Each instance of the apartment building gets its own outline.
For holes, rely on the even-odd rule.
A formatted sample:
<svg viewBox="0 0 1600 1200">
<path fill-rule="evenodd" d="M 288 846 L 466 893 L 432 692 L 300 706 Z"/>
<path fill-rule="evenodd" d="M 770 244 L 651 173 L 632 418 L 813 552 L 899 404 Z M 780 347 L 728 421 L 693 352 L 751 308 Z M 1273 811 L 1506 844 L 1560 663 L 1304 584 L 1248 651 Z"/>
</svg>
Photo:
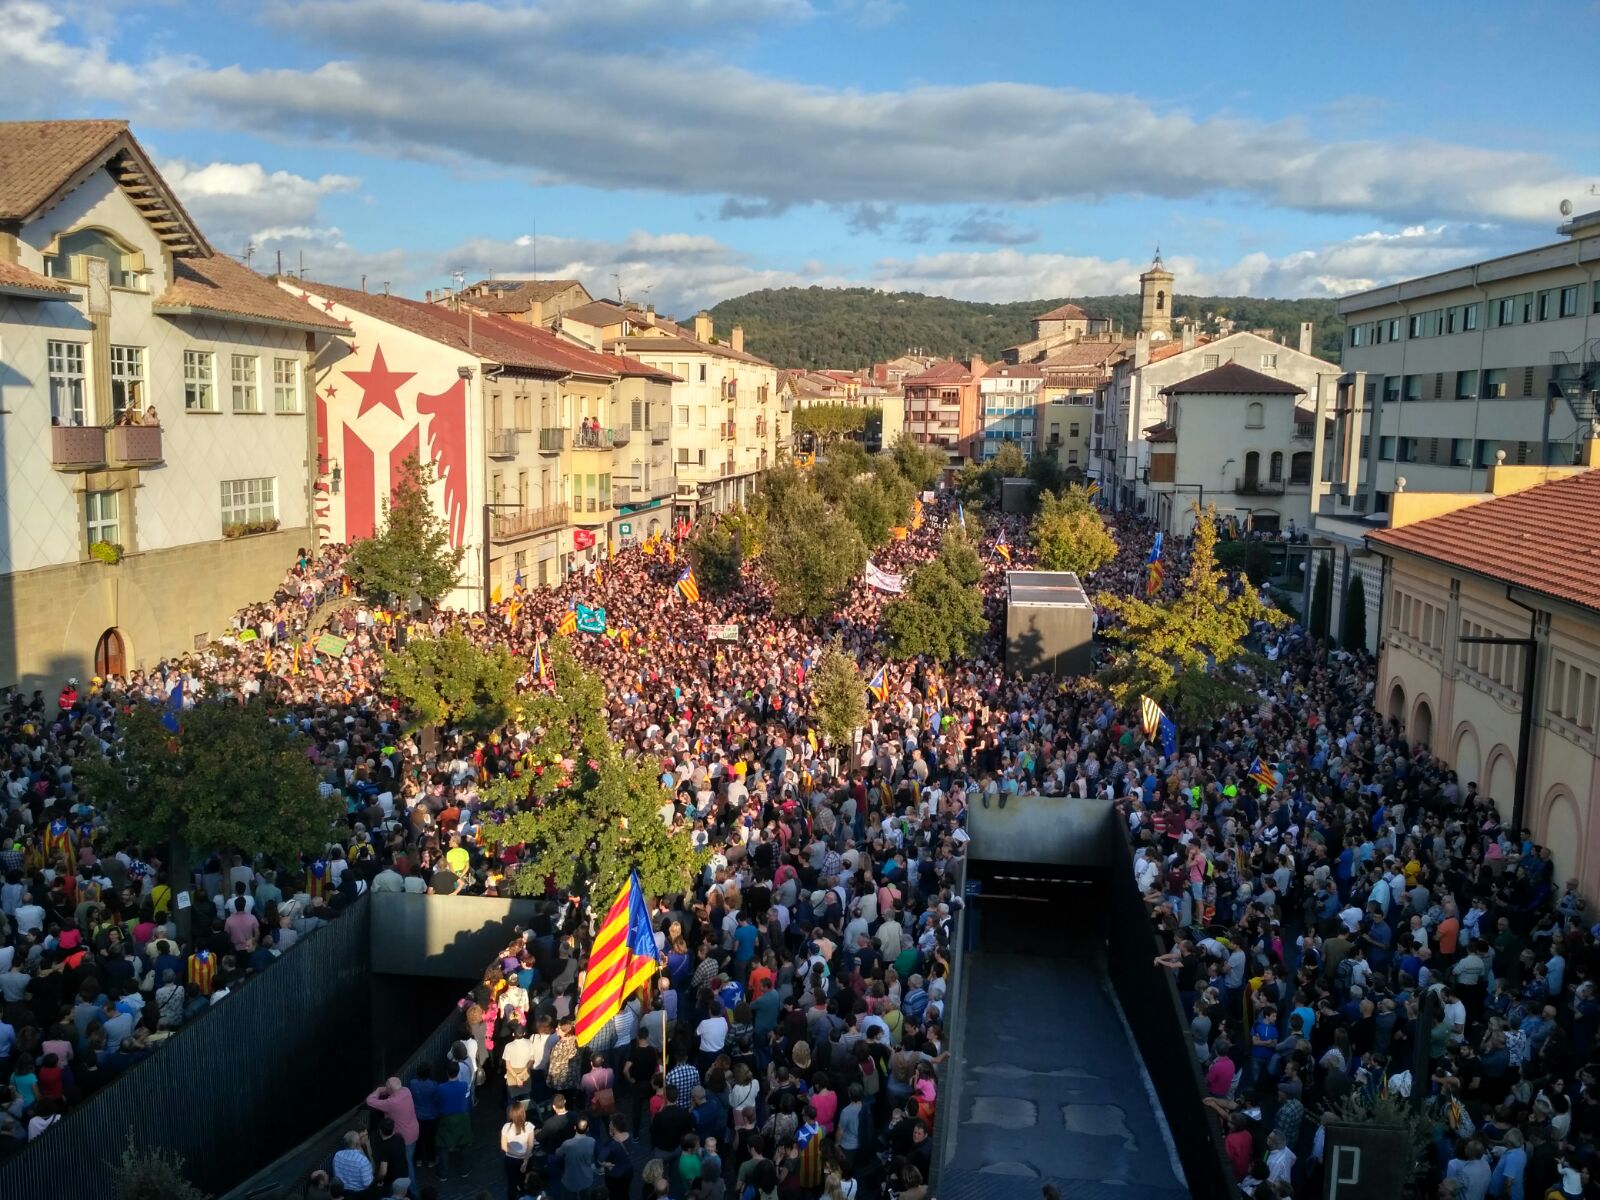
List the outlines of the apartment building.
<svg viewBox="0 0 1600 1200">
<path fill-rule="evenodd" d="M 427 293 L 427 301 L 452 308 L 470 305 L 475 311 L 499 316 L 536 327 L 548 327 L 567 312 L 592 303 L 594 299 L 580 281 L 569 279 L 542 280 L 507 277 L 481 280 L 455 291 L 446 288 Z"/>
<path fill-rule="evenodd" d="M 1044 373 L 1038 364 L 1001 362 L 989 366 L 979 380 L 980 432 L 977 448 L 979 459 L 987 460 L 993 457 L 1006 442 L 1014 443 L 1028 458 L 1034 454 Z"/>
<path fill-rule="evenodd" d="M 1589 438 L 1579 445 L 1577 465 L 1546 467 L 1499 462 L 1489 467 L 1482 490 L 1427 493 L 1396 489 L 1381 526 L 1367 534 L 1367 549 L 1377 561 L 1380 646 L 1377 704 L 1382 714 L 1399 722 L 1414 745 L 1426 747 L 1453 767 L 1462 785 L 1477 784 L 1509 825 L 1518 818 L 1533 840 L 1553 853 L 1556 886 L 1576 877 L 1591 904 L 1600 899 L 1600 822 L 1592 800 L 1600 791 L 1600 582 L 1591 564 L 1600 556 L 1600 534 L 1592 518 L 1600 503 L 1600 441 Z M 1528 717 L 1526 754 L 1523 749 L 1524 712 Z"/>
<path fill-rule="evenodd" d="M 413 454 L 434 467 L 433 499 L 462 555 L 461 582 L 445 603 L 464 608 L 481 607 L 485 587 L 508 589 L 519 574 L 528 586 L 553 584 L 614 546 L 640 540 L 669 525 L 673 479 L 668 448 L 672 376 L 639 362 L 585 350 L 540 327 L 475 310 L 310 282 L 283 280 L 280 285 L 340 323 L 341 335 L 324 339 L 318 354 L 314 397 L 317 515 L 324 537 L 347 542 L 368 536 L 381 527 L 383 510 L 401 464 Z"/>
<path fill-rule="evenodd" d="M 123 121 L 0 122 L 0 565 L 0 682 L 30 688 L 152 666 L 229 631 L 229 618 L 244 603 L 271 594 L 301 547 L 311 547 L 307 464 L 311 454 L 304 378 L 314 336 L 337 326 L 208 244 Z"/>
<path fill-rule="evenodd" d="M 1396 492 L 1480 492 L 1496 465 L 1571 464 L 1597 415 L 1596 391 L 1600 386 L 1600 211 L 1573 218 L 1559 228 L 1560 242 L 1355 294 L 1339 302 L 1347 323 L 1341 366 L 1327 370 L 1313 394 L 1330 430 L 1325 452 L 1330 468 L 1318 476 L 1314 505 L 1316 534 L 1338 548 L 1340 570 L 1333 598 L 1337 628 L 1353 572 L 1363 573 L 1370 649 L 1377 646 L 1378 565 L 1366 548 L 1365 537 L 1388 510 Z"/>
<path fill-rule="evenodd" d="M 981 357 L 975 357 L 965 364 L 951 360 L 937 361 L 919 374 L 906 377 L 902 384 L 906 430 L 918 443 L 937 447 L 945 451 L 952 467 L 961 465 L 973 458 L 980 428 L 980 381 L 988 368 Z"/>
<path fill-rule="evenodd" d="M 673 376 L 671 441 L 676 479 L 675 515 L 692 522 L 703 512 L 725 512 L 746 501 L 759 488 L 763 475 L 775 465 L 779 449 L 788 447 L 788 416 L 778 398 L 778 371 L 772 364 L 745 351 L 742 327 L 734 326 L 725 342 L 716 336 L 711 315 L 701 311 L 689 327 L 661 318 L 609 344 L 613 353 L 632 358 Z"/>
</svg>

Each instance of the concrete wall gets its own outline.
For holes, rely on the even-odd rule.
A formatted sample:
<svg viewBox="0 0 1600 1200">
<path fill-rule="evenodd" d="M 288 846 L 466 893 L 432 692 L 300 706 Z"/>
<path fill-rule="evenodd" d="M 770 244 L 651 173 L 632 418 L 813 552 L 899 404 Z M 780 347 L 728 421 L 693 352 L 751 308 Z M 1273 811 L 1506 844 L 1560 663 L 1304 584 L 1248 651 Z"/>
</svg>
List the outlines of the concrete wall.
<svg viewBox="0 0 1600 1200">
<path fill-rule="evenodd" d="M 1009 670 L 1031 673 L 1045 672 L 1058 676 L 1076 676 L 1088 673 L 1093 635 L 1091 609 L 1055 605 L 1007 604 L 1006 623 L 1006 662 Z"/>
<path fill-rule="evenodd" d="M 1109 860 L 1115 828 L 1114 809 L 1104 802 L 1073 797 L 1031 796 L 1012 796 L 1003 810 L 997 804 L 973 806 L 968 813 L 968 829 L 972 839 L 967 855 L 971 861 L 1044 864 L 1103 868 Z"/>
<path fill-rule="evenodd" d="M 377 973 L 430 976 L 466 979 L 479 978 L 496 953 L 512 938 L 514 927 L 527 925 L 535 911 L 535 900 L 437 896 L 386 893 L 372 895 L 372 970 Z"/>
<path fill-rule="evenodd" d="M 297 548 L 309 545 L 311 534 L 305 527 L 265 534 L 132 554 L 113 566 L 94 560 L 18 573 L 6 577 L 0 591 L 0 685 L 16 683 L 28 690 L 54 687 L 71 675 L 85 681 L 93 674 L 95 646 L 104 632 L 114 628 L 122 634 L 127 668 L 151 668 L 162 658 L 193 650 L 197 636 L 216 637 L 231 630 L 231 616 L 241 607 L 270 596 L 293 563 Z"/>
</svg>

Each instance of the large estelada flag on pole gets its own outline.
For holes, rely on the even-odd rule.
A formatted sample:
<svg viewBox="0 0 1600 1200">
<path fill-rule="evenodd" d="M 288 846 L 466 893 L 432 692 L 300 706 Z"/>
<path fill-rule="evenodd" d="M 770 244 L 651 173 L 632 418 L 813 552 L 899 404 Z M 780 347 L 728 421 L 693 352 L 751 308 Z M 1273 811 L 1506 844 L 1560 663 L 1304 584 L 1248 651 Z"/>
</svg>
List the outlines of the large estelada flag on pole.
<svg viewBox="0 0 1600 1200">
<path fill-rule="evenodd" d="M 624 1002 L 633 992 L 646 985 L 657 969 L 657 948 L 640 882 L 634 870 L 600 925 L 589 959 L 577 1011 L 575 1031 L 579 1046 L 585 1045 L 597 1035 L 620 1010 Z"/>
</svg>

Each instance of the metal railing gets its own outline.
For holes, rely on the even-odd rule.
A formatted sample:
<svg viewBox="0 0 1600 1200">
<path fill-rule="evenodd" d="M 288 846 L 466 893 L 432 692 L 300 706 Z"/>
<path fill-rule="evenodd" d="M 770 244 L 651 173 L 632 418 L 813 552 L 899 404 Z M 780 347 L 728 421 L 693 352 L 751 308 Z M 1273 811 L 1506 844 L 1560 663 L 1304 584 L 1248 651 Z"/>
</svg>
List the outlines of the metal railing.
<svg viewBox="0 0 1600 1200">
<path fill-rule="evenodd" d="M 526 508 L 505 515 L 493 514 L 491 521 L 491 535 L 493 540 L 506 540 L 529 535 L 564 526 L 569 522 L 569 507 L 565 503 L 534 508 Z"/>
<path fill-rule="evenodd" d="M 670 422 L 656 422 L 651 424 L 650 429 L 651 440 L 655 444 L 664 444 L 670 441 L 671 433 Z"/>
<path fill-rule="evenodd" d="M 540 428 L 539 435 L 539 453 L 560 453 L 566 448 L 566 432 L 564 428 L 547 428 Z"/>
<path fill-rule="evenodd" d="M 582 428 L 572 431 L 570 444 L 573 449 L 604 450 L 615 446 L 628 444 L 631 439 L 631 431 L 627 426 L 615 427 L 590 426 L 586 429 Z"/>
<path fill-rule="evenodd" d="M 53 426 L 51 430 L 51 463 L 57 470 L 81 470 L 103 466 L 106 461 L 106 430 L 98 426 Z"/>
<path fill-rule="evenodd" d="M 489 435 L 488 453 L 489 457 L 504 458 L 513 457 L 517 454 L 520 436 L 520 431 L 512 429 L 492 430 Z"/>
<path fill-rule="evenodd" d="M 1285 484 L 1282 480 L 1274 481 L 1251 477 L 1237 477 L 1234 490 L 1237 495 L 1257 495 L 1266 496 L 1283 494 L 1285 490 Z"/>
</svg>

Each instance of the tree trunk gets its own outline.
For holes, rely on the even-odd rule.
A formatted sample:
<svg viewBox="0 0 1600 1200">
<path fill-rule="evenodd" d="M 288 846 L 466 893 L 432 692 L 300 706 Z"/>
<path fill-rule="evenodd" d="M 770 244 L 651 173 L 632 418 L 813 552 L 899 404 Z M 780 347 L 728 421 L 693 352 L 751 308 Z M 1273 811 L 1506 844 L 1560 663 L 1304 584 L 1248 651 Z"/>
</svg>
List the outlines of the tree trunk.
<svg viewBox="0 0 1600 1200">
<path fill-rule="evenodd" d="M 193 884 L 189 849 L 182 837 L 174 834 L 169 843 L 168 881 L 173 892 L 172 911 L 171 915 L 180 941 L 189 940 L 193 924 L 193 896 L 190 894 L 190 905 L 180 908 L 179 895 L 192 892 Z"/>
</svg>

